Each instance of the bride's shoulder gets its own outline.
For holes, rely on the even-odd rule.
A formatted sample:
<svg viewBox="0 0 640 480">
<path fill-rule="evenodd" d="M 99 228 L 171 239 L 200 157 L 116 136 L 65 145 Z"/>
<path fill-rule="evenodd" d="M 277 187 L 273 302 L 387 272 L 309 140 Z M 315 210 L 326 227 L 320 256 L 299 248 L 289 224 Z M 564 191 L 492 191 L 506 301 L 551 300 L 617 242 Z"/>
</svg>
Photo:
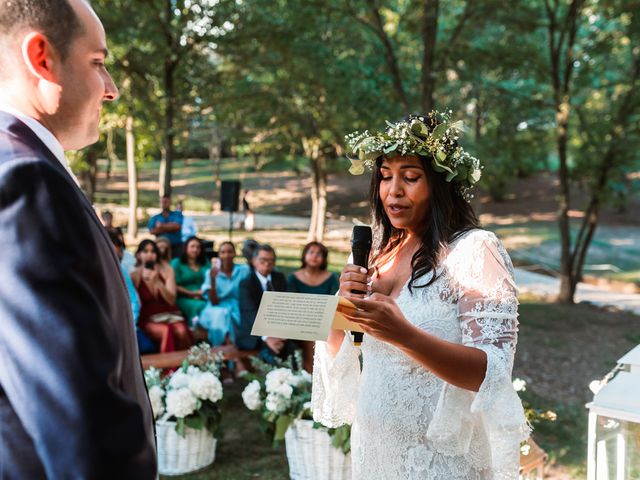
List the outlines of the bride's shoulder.
<svg viewBox="0 0 640 480">
<path fill-rule="evenodd" d="M 465 262 L 466 263 L 473 262 L 482 258 L 485 251 L 489 250 L 498 253 L 503 256 L 504 247 L 500 241 L 494 233 L 480 228 L 474 228 L 463 232 L 454 237 L 445 250 L 444 259 L 445 264 Z"/>
<path fill-rule="evenodd" d="M 473 228 L 457 234 L 450 243 L 448 249 L 450 253 L 457 251 L 459 252 L 470 249 L 475 249 L 479 247 L 483 244 L 496 245 L 496 246 L 500 244 L 500 242 L 494 233 L 481 228 Z"/>
</svg>

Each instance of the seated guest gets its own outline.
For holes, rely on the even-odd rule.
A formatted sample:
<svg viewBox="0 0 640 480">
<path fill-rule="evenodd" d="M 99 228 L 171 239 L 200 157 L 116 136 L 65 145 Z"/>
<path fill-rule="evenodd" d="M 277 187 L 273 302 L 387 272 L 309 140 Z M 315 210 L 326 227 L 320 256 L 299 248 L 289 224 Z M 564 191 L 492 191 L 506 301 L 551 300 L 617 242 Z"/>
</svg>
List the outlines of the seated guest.
<svg viewBox="0 0 640 480">
<path fill-rule="evenodd" d="M 173 269 L 171 266 L 172 257 L 171 244 L 169 240 L 165 237 L 161 237 L 155 240 L 157 246 L 160 253 L 158 263 L 165 268 Z"/>
<path fill-rule="evenodd" d="M 250 332 L 253 327 L 262 296 L 264 291 L 287 291 L 287 283 L 283 274 L 274 270 L 276 259 L 275 250 L 269 245 L 260 245 L 254 250 L 252 262 L 254 268 L 250 275 L 240 282 L 240 289 L 239 293 L 241 320 L 236 335 L 236 345 L 239 349 L 248 350 L 260 349 L 260 355 L 262 359 L 272 364 L 276 356 L 285 359 L 292 355 L 295 349 L 300 348 L 298 344 L 290 340 L 273 337 L 262 337 L 252 336 Z"/>
<path fill-rule="evenodd" d="M 174 269 L 178 295 L 176 303 L 178 307 L 183 313 L 189 325 L 193 325 L 202 310 L 206 305 L 206 300 L 203 295 L 201 287 L 205 280 L 205 274 L 210 265 L 204 254 L 201 242 L 197 237 L 191 237 L 186 242 L 181 256 L 172 260 L 171 265 Z"/>
<path fill-rule="evenodd" d="M 339 290 L 339 281 L 337 275 L 331 272 L 327 271 L 328 259 L 328 250 L 322 243 L 316 242 L 310 242 L 304 247 L 301 257 L 301 268 L 294 273 L 290 274 L 287 281 L 290 292 L 317 294 L 333 295 Z M 304 354 L 304 369 L 312 373 L 313 367 L 313 355 L 314 343 L 310 342 L 300 341 Z"/>
<path fill-rule="evenodd" d="M 236 252 L 234 244 L 230 242 L 223 242 L 220 246 L 218 254 L 219 263 L 214 260 L 211 269 L 206 272 L 205 281 L 201 288 L 204 295 L 209 301 L 199 316 L 198 325 L 207 329 L 209 342 L 214 346 L 231 343 L 235 344 L 235 328 L 240 325 L 239 288 L 240 283 L 251 272 L 247 265 L 238 265 L 234 263 Z"/>
<path fill-rule="evenodd" d="M 328 250 L 322 243 L 316 242 L 310 242 L 304 247 L 301 258 L 301 268 L 288 276 L 287 282 L 290 292 L 333 295 L 339 290 L 339 281 L 336 274 L 331 272 L 327 271 L 328 259 Z"/>
<path fill-rule="evenodd" d="M 136 252 L 137 264 L 136 269 L 132 272 L 131 277 L 140 297 L 141 305 L 139 324 L 144 333 L 155 342 L 159 344 L 160 353 L 187 349 L 193 344 L 191 334 L 183 317 L 175 304 L 176 296 L 176 287 L 174 274 L 172 269 L 162 271 L 157 262 L 159 251 L 154 241 L 146 239 L 141 242 Z"/>
<path fill-rule="evenodd" d="M 115 249 L 117 255 L 120 261 L 120 265 L 123 277 L 127 288 L 132 310 L 133 319 L 137 336 L 137 341 L 140 354 L 154 353 L 157 352 L 157 347 L 138 327 L 138 322 L 140 310 L 140 299 L 129 274 L 123 263 L 123 254 L 125 250 L 125 245 L 122 236 L 122 231 L 118 228 L 106 228 Z"/>
<path fill-rule="evenodd" d="M 126 249 L 126 245 L 123 232 L 120 227 L 114 227 L 114 232 L 118 235 L 120 242 L 122 245 L 122 251 L 121 264 L 124 269 L 130 274 L 135 268 L 136 262 L 135 256 Z"/>
<path fill-rule="evenodd" d="M 260 244 L 256 240 L 252 239 L 246 239 L 243 243 L 242 252 L 241 250 L 242 255 L 246 260 L 247 264 L 252 271 L 254 266 L 252 265 L 253 259 L 253 254 L 255 250 Z"/>
</svg>

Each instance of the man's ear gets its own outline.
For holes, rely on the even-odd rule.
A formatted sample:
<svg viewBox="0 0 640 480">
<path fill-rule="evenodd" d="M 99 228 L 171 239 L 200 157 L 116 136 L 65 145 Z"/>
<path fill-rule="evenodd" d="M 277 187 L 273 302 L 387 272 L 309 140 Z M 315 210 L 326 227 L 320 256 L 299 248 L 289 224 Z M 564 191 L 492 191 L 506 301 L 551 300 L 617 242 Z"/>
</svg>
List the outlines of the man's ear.
<svg viewBox="0 0 640 480">
<path fill-rule="evenodd" d="M 54 62 L 57 61 L 57 55 L 48 39 L 42 34 L 38 32 L 32 32 L 24 37 L 22 44 L 22 57 L 24 62 L 31 74 L 38 78 L 52 82 L 56 79 L 53 70 Z"/>
</svg>

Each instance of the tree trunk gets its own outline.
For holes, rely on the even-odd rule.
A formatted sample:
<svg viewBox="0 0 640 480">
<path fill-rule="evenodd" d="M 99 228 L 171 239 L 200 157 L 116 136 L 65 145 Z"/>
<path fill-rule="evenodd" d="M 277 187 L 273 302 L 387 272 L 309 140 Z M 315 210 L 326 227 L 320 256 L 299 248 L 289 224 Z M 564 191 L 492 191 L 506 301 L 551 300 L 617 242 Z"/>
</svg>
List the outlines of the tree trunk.
<svg viewBox="0 0 640 480">
<path fill-rule="evenodd" d="M 559 18 L 560 8 L 558 2 L 554 2 L 553 7 L 549 2 L 545 1 L 548 24 L 548 43 L 551 72 L 551 84 L 554 92 L 555 116 L 557 124 L 556 142 L 559 161 L 558 175 L 560 186 L 558 221 L 561 247 L 560 270 L 560 290 L 557 301 L 570 304 L 574 303 L 574 296 L 577 283 L 572 266 L 571 237 L 569 213 L 570 207 L 570 196 L 569 173 L 567 155 L 568 131 L 571 108 L 571 90 L 574 68 L 574 47 L 579 19 L 585 0 L 572 0 L 568 7 L 565 19 Z"/>
<path fill-rule="evenodd" d="M 127 230 L 130 240 L 134 241 L 137 235 L 138 231 L 137 215 L 138 199 L 137 172 L 135 161 L 135 139 L 133 131 L 133 118 L 130 114 L 126 120 L 126 153 L 128 172 L 129 202 L 128 228 Z"/>
<path fill-rule="evenodd" d="M 305 154 L 310 161 L 311 167 L 311 178 L 312 182 L 311 191 L 312 209 L 309 227 L 307 237 L 307 241 L 322 241 L 326 217 L 326 175 L 325 160 L 320 151 L 320 140 L 317 138 L 304 138 L 302 142 Z"/>
<path fill-rule="evenodd" d="M 315 237 L 316 241 L 321 242 L 323 241 L 325 232 L 327 208 L 327 183 L 326 158 L 322 152 L 316 160 L 316 167 L 314 176 L 316 177 L 315 182 L 317 186 L 316 190 L 317 200 L 316 229 Z"/>
<path fill-rule="evenodd" d="M 421 74 L 422 86 L 422 92 L 421 105 L 422 113 L 427 113 L 434 109 L 434 96 L 436 79 L 434 69 L 434 65 L 437 36 L 438 18 L 439 0 L 426 0 L 424 4 L 422 29 L 423 51 L 422 70 Z"/>
<path fill-rule="evenodd" d="M 561 248 L 560 269 L 560 291 L 557 301 L 564 303 L 573 303 L 574 299 L 576 281 L 574 280 L 571 265 L 571 237 L 569 213 L 570 207 L 570 197 L 569 174 L 567 160 L 567 144 L 569 109 L 568 101 L 560 105 L 556 113 L 556 117 L 558 124 L 558 131 L 556 140 L 559 160 L 559 168 L 558 173 L 560 185 L 558 220 L 560 235 Z"/>
<path fill-rule="evenodd" d="M 175 102 L 174 95 L 174 76 L 175 66 L 169 59 L 165 64 L 164 80 L 166 100 L 165 111 L 165 126 L 163 151 L 163 155 L 160 168 L 160 176 L 159 180 L 160 188 L 160 196 L 171 195 L 172 165 L 174 153 L 173 142 L 174 144 L 174 106 Z"/>
<path fill-rule="evenodd" d="M 109 128 L 107 131 L 107 140 L 106 144 L 107 148 L 107 158 L 106 179 L 109 180 L 111 176 L 112 166 L 114 162 L 119 160 L 117 154 L 115 150 L 114 133 L 114 128 Z"/>
</svg>

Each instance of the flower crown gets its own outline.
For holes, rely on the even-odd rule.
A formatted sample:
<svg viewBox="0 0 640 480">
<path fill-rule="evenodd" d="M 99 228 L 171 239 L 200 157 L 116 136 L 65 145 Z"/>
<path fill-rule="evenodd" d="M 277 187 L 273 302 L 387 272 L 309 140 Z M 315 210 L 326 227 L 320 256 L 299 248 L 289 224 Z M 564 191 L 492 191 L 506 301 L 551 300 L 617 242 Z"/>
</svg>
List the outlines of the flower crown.
<svg viewBox="0 0 640 480">
<path fill-rule="evenodd" d="M 350 174 L 363 175 L 365 166 L 371 170 L 379 157 L 386 157 L 414 155 L 431 159 L 431 163 L 435 172 L 446 173 L 446 181 L 459 184 L 459 192 L 468 201 L 474 196 L 469 192 L 480 179 L 482 167 L 479 160 L 468 153 L 456 143 L 463 128 L 462 121 L 451 122 L 452 110 L 444 113 L 433 111 L 425 116 L 411 116 L 406 120 L 395 123 L 386 122 L 388 126 L 384 132 L 355 132 L 344 137 L 350 152 L 348 156 L 351 162 Z"/>
</svg>

